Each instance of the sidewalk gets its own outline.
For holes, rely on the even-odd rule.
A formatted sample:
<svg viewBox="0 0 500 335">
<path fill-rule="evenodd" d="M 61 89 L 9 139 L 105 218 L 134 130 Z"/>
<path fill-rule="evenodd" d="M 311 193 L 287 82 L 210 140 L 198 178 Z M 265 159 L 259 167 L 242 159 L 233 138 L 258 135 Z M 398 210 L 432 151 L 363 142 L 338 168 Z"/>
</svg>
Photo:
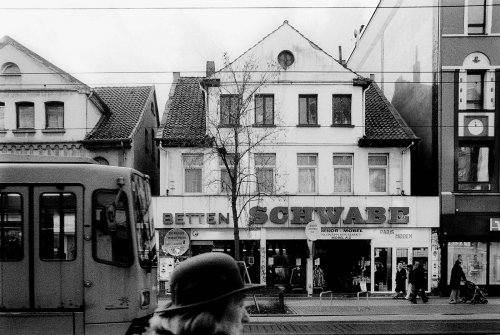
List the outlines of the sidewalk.
<svg viewBox="0 0 500 335">
<path fill-rule="evenodd" d="M 412 304 L 408 301 L 403 299 L 394 299 L 386 297 L 379 297 L 361 298 L 358 304 L 357 298 L 323 298 L 322 302 L 318 297 L 296 298 L 285 296 L 285 303 L 291 314 L 273 315 L 251 315 L 252 322 L 262 322 L 285 321 L 289 322 L 298 321 L 374 321 L 401 320 L 500 320 L 500 297 L 488 298 L 488 304 L 448 304 L 448 298 L 440 297 L 430 297 L 428 304 L 423 304 L 420 298 L 417 304 Z M 260 298 L 257 302 L 262 303 L 270 299 Z M 246 303 L 249 305 L 254 303 L 250 298 Z"/>
</svg>

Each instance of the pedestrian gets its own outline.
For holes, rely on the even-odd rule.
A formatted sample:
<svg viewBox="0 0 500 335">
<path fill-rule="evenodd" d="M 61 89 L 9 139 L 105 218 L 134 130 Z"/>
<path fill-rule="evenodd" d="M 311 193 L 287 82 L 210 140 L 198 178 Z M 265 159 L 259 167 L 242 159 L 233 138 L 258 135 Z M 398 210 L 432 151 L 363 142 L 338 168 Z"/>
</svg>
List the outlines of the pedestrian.
<svg viewBox="0 0 500 335">
<path fill-rule="evenodd" d="M 449 304 L 454 304 L 459 303 L 460 295 L 460 285 L 462 280 L 466 282 L 466 278 L 463 270 L 461 266 L 461 260 L 457 259 L 452 269 L 450 279 L 450 287 L 451 291 L 449 300 Z"/>
<path fill-rule="evenodd" d="M 397 299 L 400 297 L 405 297 L 406 291 L 405 287 L 406 285 L 406 280 L 407 276 L 406 271 L 403 267 L 403 264 L 400 262 L 397 267 L 396 276 L 395 282 L 396 280 L 395 294 L 392 299 Z"/>
<path fill-rule="evenodd" d="M 416 261 L 414 267 L 413 280 L 414 290 L 411 297 L 411 301 L 412 305 L 417 303 L 416 299 L 419 294 L 422 299 L 423 303 L 427 303 L 428 302 L 428 298 L 425 293 L 426 281 L 424 270 L 422 264 L 421 265 L 419 261 Z"/>
<path fill-rule="evenodd" d="M 245 293 L 265 285 L 245 285 L 236 262 L 231 256 L 221 253 L 206 253 L 195 256 L 180 263 L 172 273 L 170 282 L 171 296 L 172 301 L 163 308 L 159 308 L 150 320 L 150 334 L 165 335 L 240 335 L 243 331 L 243 323 L 248 322 L 249 317 L 243 303 Z"/>
<path fill-rule="evenodd" d="M 414 289 L 413 284 L 413 268 L 412 264 L 409 263 L 407 267 L 408 284 L 406 297 L 405 298 L 406 300 L 410 300 Z"/>
</svg>

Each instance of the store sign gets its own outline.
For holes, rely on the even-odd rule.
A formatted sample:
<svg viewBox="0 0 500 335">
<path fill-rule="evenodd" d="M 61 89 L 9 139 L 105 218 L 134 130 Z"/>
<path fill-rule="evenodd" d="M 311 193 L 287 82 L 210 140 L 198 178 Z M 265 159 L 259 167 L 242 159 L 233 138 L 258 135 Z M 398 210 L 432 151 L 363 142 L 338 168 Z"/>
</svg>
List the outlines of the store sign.
<svg viewBox="0 0 500 335">
<path fill-rule="evenodd" d="M 387 211 L 384 207 L 366 207 L 364 217 L 358 207 L 350 207 L 348 208 L 340 207 L 274 207 L 268 212 L 267 207 L 257 206 L 250 208 L 250 222 L 254 224 L 265 224 L 269 222 L 276 224 L 284 224 L 289 221 L 292 224 L 307 224 L 313 220 L 313 216 L 317 217 L 321 224 L 373 224 L 409 224 L 409 207 L 389 207 Z"/>
<path fill-rule="evenodd" d="M 490 218 L 490 231 L 500 231 L 500 218 Z"/>
<path fill-rule="evenodd" d="M 310 241 L 314 241 L 319 239 L 321 235 L 321 227 L 318 223 L 314 222 L 311 222 L 307 224 L 305 229 L 305 233 L 307 237 Z"/>
<path fill-rule="evenodd" d="M 164 243 L 167 253 L 173 256 L 180 256 L 184 254 L 189 248 L 189 237 L 187 233 L 182 229 L 174 228 L 167 232 L 165 236 Z"/>
<path fill-rule="evenodd" d="M 203 225 L 228 225 L 230 221 L 229 213 L 225 214 L 219 213 L 175 213 L 163 213 L 163 225 Z"/>
</svg>

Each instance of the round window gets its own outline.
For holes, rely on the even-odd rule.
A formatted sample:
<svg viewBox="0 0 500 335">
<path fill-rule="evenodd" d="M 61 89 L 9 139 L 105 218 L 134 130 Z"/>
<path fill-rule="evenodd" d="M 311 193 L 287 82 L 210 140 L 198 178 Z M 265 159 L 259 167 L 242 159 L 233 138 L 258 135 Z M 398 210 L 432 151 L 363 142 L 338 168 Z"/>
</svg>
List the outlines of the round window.
<svg viewBox="0 0 500 335">
<path fill-rule="evenodd" d="M 278 61 L 281 66 L 286 70 L 289 67 L 294 63 L 294 57 L 292 53 L 290 51 L 286 50 L 281 52 L 280 53 L 278 56 Z"/>
</svg>

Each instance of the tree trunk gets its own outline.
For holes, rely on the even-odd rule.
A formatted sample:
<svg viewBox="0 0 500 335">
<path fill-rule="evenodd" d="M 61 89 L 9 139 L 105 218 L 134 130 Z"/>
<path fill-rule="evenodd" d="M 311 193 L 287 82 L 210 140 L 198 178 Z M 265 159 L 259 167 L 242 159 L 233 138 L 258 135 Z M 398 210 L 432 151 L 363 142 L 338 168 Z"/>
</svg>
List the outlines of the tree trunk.
<svg viewBox="0 0 500 335">
<path fill-rule="evenodd" d="M 236 197 L 232 197 L 231 202 L 232 212 L 234 236 L 234 252 L 235 252 L 234 256 L 237 261 L 240 261 L 240 246 L 239 229 L 237 211 L 236 201 L 237 199 Z"/>
</svg>

